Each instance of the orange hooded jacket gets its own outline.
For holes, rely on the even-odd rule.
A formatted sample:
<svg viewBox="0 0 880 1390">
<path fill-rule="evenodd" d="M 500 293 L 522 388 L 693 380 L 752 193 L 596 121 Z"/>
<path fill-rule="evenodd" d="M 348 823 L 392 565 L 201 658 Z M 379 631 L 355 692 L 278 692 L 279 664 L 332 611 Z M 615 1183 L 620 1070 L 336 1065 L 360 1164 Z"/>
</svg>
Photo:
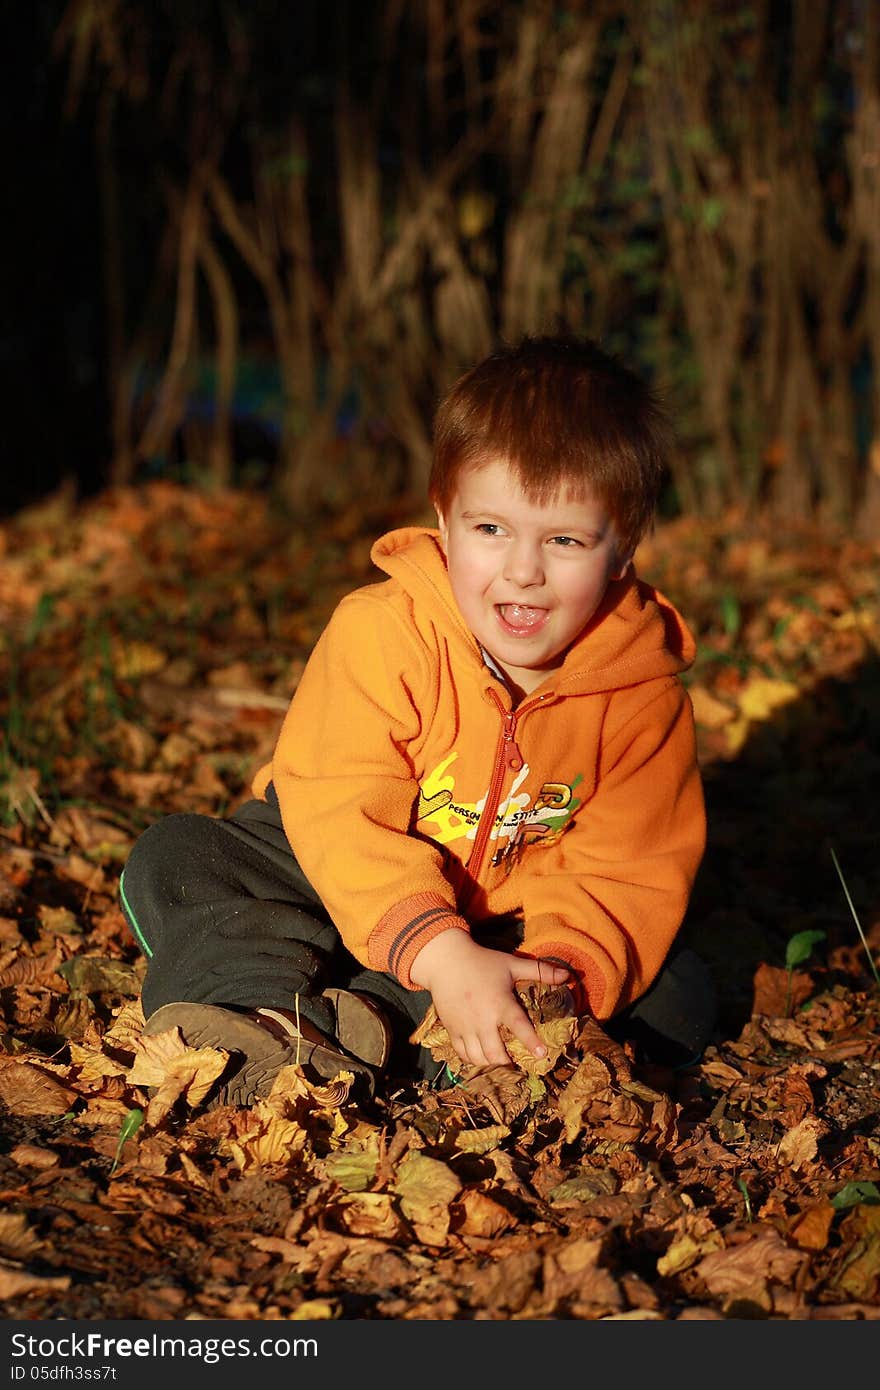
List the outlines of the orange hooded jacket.
<svg viewBox="0 0 880 1390">
<path fill-rule="evenodd" d="M 521 955 L 563 959 L 578 978 L 578 1007 L 605 1019 L 641 996 L 653 981 L 680 926 L 705 843 L 705 816 L 690 700 L 677 675 L 694 659 L 694 639 L 672 604 L 631 572 L 610 584 L 604 600 L 559 667 L 514 708 L 504 682 L 493 674 L 455 604 L 436 530 L 409 526 L 383 535 L 372 548 L 372 560 L 392 578 L 357 590 L 340 601 L 307 664 L 282 726 L 273 759 L 253 780 L 258 798 L 273 781 L 290 846 L 356 959 L 415 988 L 409 970 L 418 952 L 438 933 L 501 915 L 516 914 L 525 924 Z"/>
</svg>

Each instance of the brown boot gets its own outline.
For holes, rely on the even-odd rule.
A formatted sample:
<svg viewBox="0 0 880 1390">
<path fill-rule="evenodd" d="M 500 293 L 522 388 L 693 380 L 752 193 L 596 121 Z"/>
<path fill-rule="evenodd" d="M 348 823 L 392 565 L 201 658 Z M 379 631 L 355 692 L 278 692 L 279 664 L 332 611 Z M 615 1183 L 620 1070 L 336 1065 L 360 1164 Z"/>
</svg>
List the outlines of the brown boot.
<svg viewBox="0 0 880 1390">
<path fill-rule="evenodd" d="M 371 1097 L 375 1092 L 376 1073 L 386 1063 L 391 1032 L 380 1010 L 363 996 L 341 990 L 331 992 L 338 1025 L 352 1046 L 362 1047 L 364 1056 L 357 1056 L 340 1041 L 328 1038 L 302 1015 L 298 1021 L 294 1010 L 267 1008 L 244 1010 L 190 1002 L 168 1003 L 150 1016 L 143 1031 L 149 1037 L 176 1027 L 189 1047 L 218 1047 L 230 1053 L 229 1063 L 205 1103 L 208 1109 L 221 1105 L 248 1106 L 269 1093 L 279 1070 L 288 1065 L 299 1065 L 312 1084 L 328 1081 L 344 1070 L 355 1074 L 355 1092 Z"/>
<path fill-rule="evenodd" d="M 345 1052 L 365 1063 L 377 1071 L 383 1071 L 387 1064 L 393 1040 L 392 1028 L 380 1005 L 371 998 L 360 993 L 338 988 L 329 988 L 323 991 L 323 995 L 332 1005 L 335 1017 L 335 1038 Z"/>
</svg>

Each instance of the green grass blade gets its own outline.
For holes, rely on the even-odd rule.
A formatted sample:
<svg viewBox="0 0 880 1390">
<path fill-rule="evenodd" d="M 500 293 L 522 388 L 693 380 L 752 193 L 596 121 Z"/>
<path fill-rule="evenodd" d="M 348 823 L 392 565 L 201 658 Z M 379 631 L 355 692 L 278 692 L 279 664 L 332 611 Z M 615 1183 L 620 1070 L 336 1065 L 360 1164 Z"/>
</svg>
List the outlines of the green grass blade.
<svg viewBox="0 0 880 1390">
<path fill-rule="evenodd" d="M 880 975 L 876 964 L 873 959 L 863 930 L 854 906 L 834 849 L 830 846 L 830 852 L 842 886 L 848 904 L 865 951 L 872 972 L 876 982 L 880 985 Z"/>
</svg>

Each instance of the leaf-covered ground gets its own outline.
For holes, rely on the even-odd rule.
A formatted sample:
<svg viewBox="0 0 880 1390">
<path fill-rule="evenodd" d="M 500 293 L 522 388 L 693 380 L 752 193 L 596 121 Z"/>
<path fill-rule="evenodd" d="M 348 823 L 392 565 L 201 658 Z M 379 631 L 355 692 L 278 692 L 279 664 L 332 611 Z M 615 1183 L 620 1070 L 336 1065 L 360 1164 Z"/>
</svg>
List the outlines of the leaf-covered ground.
<svg viewBox="0 0 880 1390">
<path fill-rule="evenodd" d="M 700 1064 L 679 1074 L 639 1065 L 593 1024 L 577 1029 L 548 989 L 525 1000 L 551 1048 L 546 1065 L 479 1072 L 445 1091 L 400 1083 L 371 1104 L 352 1105 L 345 1079 L 315 1090 L 293 1066 L 254 1110 L 200 1110 L 197 1100 L 224 1057 L 186 1049 L 170 1035 L 143 1046 L 138 991 L 142 965 L 115 900 L 119 871 L 135 835 L 160 814 L 186 808 L 219 815 L 247 796 L 249 776 L 267 756 L 308 652 L 339 595 L 371 577 L 369 543 L 380 529 L 427 515 L 370 508 L 304 532 L 274 519 L 262 498 L 240 492 L 211 498 L 163 484 L 70 507 L 61 497 L 11 519 L 0 529 L 3 737 L 0 755 L 0 1296 L 9 1319 L 721 1319 L 863 1319 L 880 1317 L 880 859 L 876 826 L 880 755 L 880 546 L 820 530 L 775 531 L 732 515 L 716 525 L 671 522 L 641 548 L 638 567 L 681 605 L 700 640 L 691 677 L 709 811 L 709 845 L 684 931 L 715 969 L 722 1003 L 721 1033 Z"/>
</svg>

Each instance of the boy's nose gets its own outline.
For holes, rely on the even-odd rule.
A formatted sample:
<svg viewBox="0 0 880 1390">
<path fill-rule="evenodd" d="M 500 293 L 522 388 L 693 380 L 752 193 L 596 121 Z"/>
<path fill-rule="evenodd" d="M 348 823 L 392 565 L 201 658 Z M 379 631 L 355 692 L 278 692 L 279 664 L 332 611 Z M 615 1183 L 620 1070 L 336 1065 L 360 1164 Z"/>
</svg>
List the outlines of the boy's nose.
<svg viewBox="0 0 880 1390">
<path fill-rule="evenodd" d="M 540 548 L 527 544 L 512 544 L 505 557 L 504 578 L 522 588 L 543 584 L 544 575 Z"/>
</svg>

